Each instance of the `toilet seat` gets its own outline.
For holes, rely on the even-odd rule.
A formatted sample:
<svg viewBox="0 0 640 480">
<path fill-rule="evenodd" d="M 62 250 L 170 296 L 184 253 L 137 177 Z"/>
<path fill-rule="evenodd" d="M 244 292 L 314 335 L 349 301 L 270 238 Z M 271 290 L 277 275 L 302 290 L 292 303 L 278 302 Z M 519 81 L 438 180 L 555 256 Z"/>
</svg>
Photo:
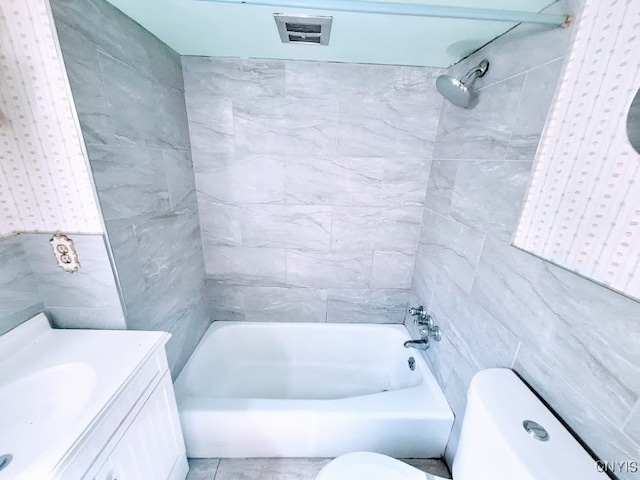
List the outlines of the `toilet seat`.
<svg viewBox="0 0 640 480">
<path fill-rule="evenodd" d="M 369 452 L 354 452 L 337 457 L 324 467 L 317 476 L 316 480 L 410 480 L 441 480 L 441 478 L 428 474 L 405 463 L 385 455 Z"/>
</svg>

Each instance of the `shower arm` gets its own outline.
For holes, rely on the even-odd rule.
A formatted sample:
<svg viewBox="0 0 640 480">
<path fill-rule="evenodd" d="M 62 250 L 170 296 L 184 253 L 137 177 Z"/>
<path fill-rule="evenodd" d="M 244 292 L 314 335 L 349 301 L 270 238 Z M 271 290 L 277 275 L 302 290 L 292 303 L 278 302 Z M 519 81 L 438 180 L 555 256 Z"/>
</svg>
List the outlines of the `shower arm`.
<svg viewBox="0 0 640 480">
<path fill-rule="evenodd" d="M 474 80 L 483 76 L 488 71 L 489 64 L 487 60 L 483 60 L 480 64 L 472 69 L 460 79 L 461 84 L 466 84 L 470 80 L 473 75 L 475 75 Z"/>
</svg>

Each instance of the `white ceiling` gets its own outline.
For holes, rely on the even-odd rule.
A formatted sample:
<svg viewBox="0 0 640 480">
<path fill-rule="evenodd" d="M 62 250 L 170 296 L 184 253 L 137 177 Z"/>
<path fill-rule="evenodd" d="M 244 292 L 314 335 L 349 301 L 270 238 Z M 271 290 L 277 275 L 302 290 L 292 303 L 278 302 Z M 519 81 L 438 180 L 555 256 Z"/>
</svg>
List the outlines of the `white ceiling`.
<svg viewBox="0 0 640 480">
<path fill-rule="evenodd" d="M 107 0 L 146 28 L 182 55 L 223 56 L 228 57 L 288 59 L 448 67 L 503 33 L 513 27 L 513 23 L 371 14 L 236 4 L 227 4 L 198 0 Z M 334 19 L 330 44 L 326 46 L 281 43 L 272 14 L 277 13 L 333 15 Z M 410 3 L 539 12 L 555 0 L 386 0 L 390 3 Z"/>
</svg>

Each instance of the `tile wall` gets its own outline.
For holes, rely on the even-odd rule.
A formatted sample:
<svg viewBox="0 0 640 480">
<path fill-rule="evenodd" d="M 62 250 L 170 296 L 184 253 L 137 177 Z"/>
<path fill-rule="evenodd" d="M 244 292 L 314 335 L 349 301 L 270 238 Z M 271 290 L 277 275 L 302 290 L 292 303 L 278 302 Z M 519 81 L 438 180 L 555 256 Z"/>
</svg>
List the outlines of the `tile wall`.
<svg viewBox="0 0 640 480">
<path fill-rule="evenodd" d="M 479 106 L 469 112 L 445 103 L 441 112 L 430 175 L 410 298 L 413 304 L 425 304 L 443 330 L 443 340 L 424 353 L 457 417 L 447 455 L 449 462 L 455 452 L 470 379 L 480 368 L 509 367 L 521 375 L 600 458 L 610 461 L 639 460 L 640 439 L 640 304 L 511 246 L 537 146 L 570 40 L 571 31 L 521 25 L 450 70 L 458 76 L 485 57 L 491 61 L 490 71 L 477 84 L 482 88 Z M 635 474 L 620 473 L 620 478 L 636 478 Z M 409 318 L 406 324 L 415 332 Z"/>
<path fill-rule="evenodd" d="M 173 334 L 167 347 L 172 374 L 177 375 L 210 323 L 205 297 L 204 268 L 184 96 L 180 56 L 139 25 L 103 0 L 52 0 L 52 9 L 69 78 L 123 294 L 127 327 L 133 329 L 164 330 Z"/>
<path fill-rule="evenodd" d="M 22 234 L 0 239 L 0 289 L 0 335 L 40 312 L 45 311 L 53 326 L 61 328 L 83 328 L 122 329 L 126 327 L 118 292 L 102 235 L 70 235 L 76 247 L 81 267 L 78 272 L 68 273 L 58 267 L 49 242 L 51 234 Z"/>
<path fill-rule="evenodd" d="M 409 289 L 441 99 L 432 86 L 438 69 L 348 64 L 183 57 L 185 88 L 210 302 L 215 320 L 370 322 L 402 322 Z"/>
</svg>

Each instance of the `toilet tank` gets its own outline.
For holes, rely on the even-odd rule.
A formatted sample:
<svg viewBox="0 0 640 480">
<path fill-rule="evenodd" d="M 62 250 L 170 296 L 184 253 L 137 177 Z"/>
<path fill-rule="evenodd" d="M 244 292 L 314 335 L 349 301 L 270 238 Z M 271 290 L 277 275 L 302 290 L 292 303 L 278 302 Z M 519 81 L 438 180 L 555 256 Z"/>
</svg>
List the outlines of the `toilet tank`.
<svg viewBox="0 0 640 480">
<path fill-rule="evenodd" d="M 556 418 L 512 371 L 507 369 L 488 369 L 479 372 L 473 377 L 467 395 L 467 404 L 458 447 L 453 464 L 452 471 L 454 480 L 515 480 L 565 480 L 569 479 L 592 480 L 602 480 L 610 478 L 597 470 L 595 461 Z M 536 422 L 548 432 L 548 440 L 542 441 L 527 431 L 522 423 L 528 420 Z"/>
</svg>

